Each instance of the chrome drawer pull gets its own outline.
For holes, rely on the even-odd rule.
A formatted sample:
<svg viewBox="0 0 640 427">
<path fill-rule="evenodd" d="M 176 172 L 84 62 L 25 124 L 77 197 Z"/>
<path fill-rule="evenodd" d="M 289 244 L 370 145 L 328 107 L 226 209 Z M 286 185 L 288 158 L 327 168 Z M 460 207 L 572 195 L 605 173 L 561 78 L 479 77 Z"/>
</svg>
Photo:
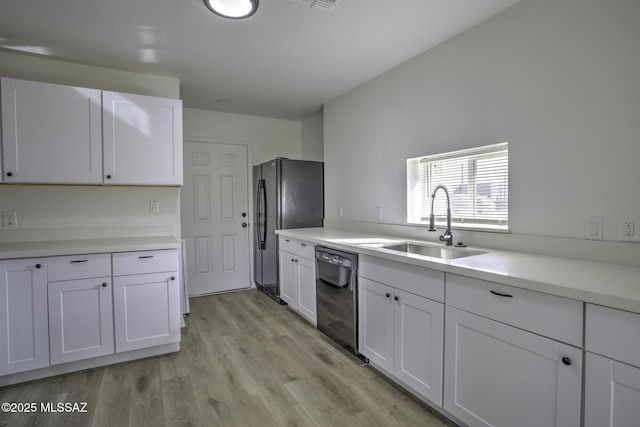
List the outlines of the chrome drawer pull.
<svg viewBox="0 0 640 427">
<path fill-rule="evenodd" d="M 498 296 L 508 298 L 513 298 L 513 296 L 508 294 L 502 293 L 492 290 L 490 290 L 491 293 Z"/>
<path fill-rule="evenodd" d="M 89 261 L 87 260 L 74 260 L 70 261 L 70 263 L 85 263 Z"/>
<path fill-rule="evenodd" d="M 145 259 L 152 258 L 155 256 L 151 255 L 146 255 L 148 256 L 139 256 L 139 259 Z"/>
</svg>

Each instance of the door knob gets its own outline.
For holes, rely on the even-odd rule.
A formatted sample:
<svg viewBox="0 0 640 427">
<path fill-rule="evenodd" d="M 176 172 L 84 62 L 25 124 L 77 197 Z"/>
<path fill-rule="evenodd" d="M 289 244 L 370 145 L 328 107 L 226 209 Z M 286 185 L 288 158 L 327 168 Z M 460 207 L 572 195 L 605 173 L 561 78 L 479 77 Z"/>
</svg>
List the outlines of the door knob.
<svg viewBox="0 0 640 427">
<path fill-rule="evenodd" d="M 244 222 L 242 224 L 243 229 L 244 228 L 248 227 L 248 223 Z"/>
<path fill-rule="evenodd" d="M 247 216 L 247 215 L 244 211 L 241 215 L 243 218 Z"/>
</svg>

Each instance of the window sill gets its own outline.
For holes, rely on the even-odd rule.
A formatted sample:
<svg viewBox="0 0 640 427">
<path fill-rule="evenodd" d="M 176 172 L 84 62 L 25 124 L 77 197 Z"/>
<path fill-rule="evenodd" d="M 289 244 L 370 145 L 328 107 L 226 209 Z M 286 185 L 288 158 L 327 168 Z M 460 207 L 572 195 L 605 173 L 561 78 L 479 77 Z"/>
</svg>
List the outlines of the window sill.
<svg viewBox="0 0 640 427">
<path fill-rule="evenodd" d="M 452 223 L 452 230 L 472 231 L 476 231 L 498 233 L 503 233 L 507 234 L 510 233 L 510 229 L 506 226 L 491 225 L 485 224 L 468 224 Z M 428 222 L 404 222 L 405 225 L 412 226 L 427 228 L 429 227 Z M 446 222 L 436 222 L 436 227 L 442 229 L 446 228 Z"/>
</svg>

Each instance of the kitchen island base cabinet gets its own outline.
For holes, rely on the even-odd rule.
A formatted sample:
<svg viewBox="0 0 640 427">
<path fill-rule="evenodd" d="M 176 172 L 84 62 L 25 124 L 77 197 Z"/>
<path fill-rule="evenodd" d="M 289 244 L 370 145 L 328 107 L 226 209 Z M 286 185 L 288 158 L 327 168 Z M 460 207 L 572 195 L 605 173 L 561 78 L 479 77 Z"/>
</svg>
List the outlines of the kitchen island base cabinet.
<svg viewBox="0 0 640 427">
<path fill-rule="evenodd" d="M 582 351 L 578 348 L 451 307 L 446 307 L 445 355 L 445 384 L 444 409 L 469 426 L 517 427 L 579 427 L 581 422 L 581 401 Z"/>
<path fill-rule="evenodd" d="M 0 261 L 0 375 L 7 375 L 49 366 L 49 350 L 46 259 L 21 259 L 15 260 Z"/>
<path fill-rule="evenodd" d="M 359 281 L 359 296 L 360 324 L 359 351 L 371 361 L 374 365 L 388 373 L 423 397 L 440 406 L 442 399 L 443 308 L 443 304 L 431 300 L 360 276 Z"/>
</svg>

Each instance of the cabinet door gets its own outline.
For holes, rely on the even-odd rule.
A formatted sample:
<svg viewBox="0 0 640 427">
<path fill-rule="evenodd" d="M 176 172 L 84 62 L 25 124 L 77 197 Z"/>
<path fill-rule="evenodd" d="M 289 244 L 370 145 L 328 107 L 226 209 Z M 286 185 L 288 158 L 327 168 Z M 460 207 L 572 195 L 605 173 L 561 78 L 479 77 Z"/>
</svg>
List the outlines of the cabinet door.
<svg viewBox="0 0 640 427">
<path fill-rule="evenodd" d="M 305 258 L 298 257 L 295 262 L 296 266 L 296 272 L 298 288 L 297 291 L 298 296 L 297 301 L 298 311 L 315 325 L 317 323 L 316 308 L 316 283 L 315 262 Z"/>
<path fill-rule="evenodd" d="M 280 298 L 290 306 L 296 308 L 297 308 L 297 289 L 295 267 L 295 257 L 294 255 L 284 251 L 279 251 L 279 274 Z"/>
<path fill-rule="evenodd" d="M 52 282 L 48 284 L 50 342 L 50 356 L 52 365 L 111 354 L 114 352 L 114 342 L 112 289 L 110 277 Z"/>
<path fill-rule="evenodd" d="M 394 375 L 403 382 L 428 399 L 440 406 L 442 405 L 443 345 L 444 323 L 444 313 L 443 304 L 406 292 L 396 289 L 395 294 L 394 325 L 395 329 L 394 338 Z"/>
<path fill-rule="evenodd" d="M 102 183 L 101 92 L 98 90 L 11 79 L 2 79 L 2 129 L 4 176 L 6 182 L 45 183 Z"/>
<path fill-rule="evenodd" d="M 110 184 L 182 185 L 183 180 L 182 145 L 182 104 L 179 100 L 103 91 L 103 100 L 104 183 Z"/>
<path fill-rule="evenodd" d="M 114 277 L 114 312 L 116 352 L 121 352 L 172 343 L 180 341 L 180 316 L 178 272 L 168 272 Z"/>
<path fill-rule="evenodd" d="M 444 408 L 469 426 L 521 427 L 580 426 L 581 418 L 581 390 L 582 350 L 503 324 L 447 306 L 446 311 L 445 356 L 447 361 L 445 365 Z"/>
<path fill-rule="evenodd" d="M 0 320 L 0 376 L 49 366 L 49 347 L 47 301 L 46 265 L 44 259 L 34 259 L 32 260 L 22 260 L 0 261 Z"/>
<path fill-rule="evenodd" d="M 591 353 L 587 352 L 585 364 L 585 427 L 630 427 L 637 426 L 640 419 L 640 368 L 625 364 Z"/>
<path fill-rule="evenodd" d="M 393 358 L 394 310 L 393 297 L 394 289 L 389 286 L 361 277 L 359 277 L 359 352 L 370 359 L 375 365 L 393 375 Z"/>
</svg>

